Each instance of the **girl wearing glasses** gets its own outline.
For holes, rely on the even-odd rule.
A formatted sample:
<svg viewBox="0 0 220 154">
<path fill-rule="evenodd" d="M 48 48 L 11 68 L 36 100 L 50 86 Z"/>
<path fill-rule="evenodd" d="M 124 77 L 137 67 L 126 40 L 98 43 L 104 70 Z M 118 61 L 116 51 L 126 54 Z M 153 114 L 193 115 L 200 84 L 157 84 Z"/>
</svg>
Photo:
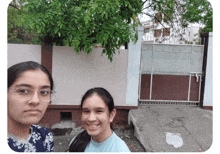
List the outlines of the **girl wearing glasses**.
<svg viewBox="0 0 220 154">
<path fill-rule="evenodd" d="M 83 97 L 81 101 L 82 116 L 81 117 L 82 125 L 85 129 L 85 131 L 84 131 L 74 138 L 73 139 L 70 144 L 69 151 L 70 152 L 130 152 L 130 151 L 125 142 L 114 133 L 111 127 L 111 123 L 113 120 L 116 114 L 116 110 L 114 108 L 114 102 L 112 97 L 107 90 L 106 90 L 102 88 L 95 88 L 88 90 Z"/>
<path fill-rule="evenodd" d="M 37 124 L 43 116 L 47 108 L 51 101 L 53 89 L 53 80 L 48 70 L 43 66 L 35 62 L 30 61 L 26 62 L 19 63 L 8 68 L 8 89 L 7 96 L 8 112 L 7 116 L 8 128 L 8 143 L 11 149 L 18 152 L 49 152 L 54 151 L 54 146 L 52 133 L 48 129 L 34 124 Z"/>
</svg>

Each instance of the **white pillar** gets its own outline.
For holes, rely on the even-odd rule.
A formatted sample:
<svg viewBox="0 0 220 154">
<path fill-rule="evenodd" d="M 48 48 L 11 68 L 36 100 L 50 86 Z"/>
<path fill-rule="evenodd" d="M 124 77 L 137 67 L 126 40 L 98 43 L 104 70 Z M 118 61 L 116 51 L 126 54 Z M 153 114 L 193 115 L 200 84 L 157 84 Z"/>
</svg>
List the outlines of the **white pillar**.
<svg viewBox="0 0 220 154">
<path fill-rule="evenodd" d="M 206 75 L 205 84 L 204 95 L 203 106 L 213 106 L 213 89 L 212 91 L 213 83 L 213 78 L 212 76 L 213 72 L 213 68 L 212 64 L 213 60 L 213 32 L 210 32 L 209 35 L 208 49 L 207 58 Z"/>
<path fill-rule="evenodd" d="M 129 42 L 128 47 L 128 53 L 129 51 L 128 59 L 128 63 L 127 78 L 127 82 L 126 99 L 126 105 L 133 106 L 138 106 L 138 100 L 139 82 L 139 75 L 141 52 L 142 41 L 143 27 L 139 27 L 137 28 L 138 32 L 138 40 L 135 45 L 132 41 Z"/>
</svg>

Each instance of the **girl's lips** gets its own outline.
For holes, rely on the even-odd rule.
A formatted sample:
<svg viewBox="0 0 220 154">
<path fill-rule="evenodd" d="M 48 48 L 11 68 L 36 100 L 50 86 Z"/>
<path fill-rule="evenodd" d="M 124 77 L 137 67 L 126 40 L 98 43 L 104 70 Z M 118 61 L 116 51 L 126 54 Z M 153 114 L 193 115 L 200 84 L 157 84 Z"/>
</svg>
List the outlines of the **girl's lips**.
<svg viewBox="0 0 220 154">
<path fill-rule="evenodd" d="M 27 113 L 32 114 L 37 114 L 41 112 L 40 110 L 36 109 L 31 109 L 30 110 L 26 110 L 23 112 Z"/>
<path fill-rule="evenodd" d="M 100 124 L 86 124 L 89 129 L 93 129 L 92 130 L 97 128 Z"/>
</svg>

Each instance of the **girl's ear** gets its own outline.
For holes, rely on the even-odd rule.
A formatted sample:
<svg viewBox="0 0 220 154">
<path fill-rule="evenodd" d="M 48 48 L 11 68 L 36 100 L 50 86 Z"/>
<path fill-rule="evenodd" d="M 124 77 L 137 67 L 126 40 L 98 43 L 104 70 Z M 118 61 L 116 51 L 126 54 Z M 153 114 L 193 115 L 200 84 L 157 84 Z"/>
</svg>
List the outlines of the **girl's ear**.
<svg viewBox="0 0 220 154">
<path fill-rule="evenodd" d="M 111 113 L 110 114 L 110 118 L 109 119 L 110 123 L 113 121 L 116 114 L 116 109 L 113 109 Z"/>
</svg>

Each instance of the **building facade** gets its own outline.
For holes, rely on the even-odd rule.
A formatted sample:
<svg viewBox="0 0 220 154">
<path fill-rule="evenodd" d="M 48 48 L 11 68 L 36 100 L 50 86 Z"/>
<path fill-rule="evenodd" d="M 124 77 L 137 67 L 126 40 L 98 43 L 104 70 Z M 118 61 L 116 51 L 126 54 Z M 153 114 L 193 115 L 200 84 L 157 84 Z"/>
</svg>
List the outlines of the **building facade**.
<svg viewBox="0 0 220 154">
<path fill-rule="evenodd" d="M 173 44 L 197 44 L 199 41 L 199 26 L 191 24 L 189 24 L 187 28 L 182 29 L 176 25 L 175 28 L 172 28 L 163 21 L 164 17 L 163 14 L 159 13 L 158 13 L 155 15 L 160 17 L 157 18 L 161 19 L 160 22 L 156 20 L 150 20 L 142 22 L 142 25 L 144 29 L 144 33 L 142 39 L 144 43 L 154 43 Z"/>
</svg>

